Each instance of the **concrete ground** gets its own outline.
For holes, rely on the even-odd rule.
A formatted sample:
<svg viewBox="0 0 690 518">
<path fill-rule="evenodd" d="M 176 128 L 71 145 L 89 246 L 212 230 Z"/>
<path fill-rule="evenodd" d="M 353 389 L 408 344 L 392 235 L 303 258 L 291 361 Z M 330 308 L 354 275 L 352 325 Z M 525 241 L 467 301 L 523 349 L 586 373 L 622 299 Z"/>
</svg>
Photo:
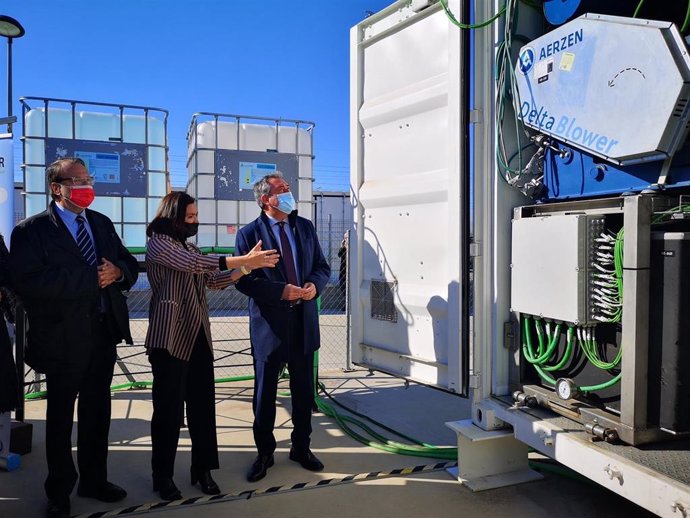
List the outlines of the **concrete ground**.
<svg viewBox="0 0 690 518">
<path fill-rule="evenodd" d="M 226 497 L 213 501 L 168 505 L 147 511 L 144 505 L 159 502 L 151 488 L 150 467 L 150 418 L 152 407 L 149 390 L 134 390 L 114 393 L 110 440 L 109 479 L 129 490 L 128 498 L 116 504 L 106 504 L 72 495 L 72 514 L 90 516 L 105 511 L 128 508 L 132 511 L 190 517 L 327 517 L 331 518 L 370 517 L 386 518 L 447 516 L 531 518 L 605 517 L 610 518 L 651 516 L 645 511 L 603 488 L 565 476 L 547 473 L 544 480 L 516 486 L 475 493 L 462 486 L 443 469 L 395 476 L 383 476 L 397 469 L 433 465 L 444 461 L 389 453 L 363 445 L 346 435 L 333 419 L 321 413 L 313 414 L 312 450 L 327 466 L 323 473 L 308 472 L 287 458 L 291 425 L 289 415 L 289 397 L 283 392 L 279 397 L 276 431 L 278 442 L 275 465 L 264 479 L 256 483 L 246 482 L 245 473 L 255 456 L 251 430 L 251 382 L 217 385 L 217 420 L 221 468 L 213 474 Z M 390 427 L 429 444 L 455 446 L 455 435 L 443 423 L 468 417 L 468 401 L 449 394 L 417 385 L 407 386 L 398 379 L 361 370 L 349 373 L 322 372 L 322 381 L 337 401 Z M 45 400 L 27 402 L 26 419 L 34 425 L 33 452 L 23 457 L 21 469 L 13 472 L 0 472 L 0 517 L 43 517 L 46 503 L 42 485 L 46 474 L 44 444 Z M 190 444 L 187 429 L 182 429 L 175 480 L 185 498 L 204 497 L 199 489 L 189 485 Z M 342 481 L 345 476 L 383 472 L 370 480 Z M 295 484 L 316 482 L 334 478 L 331 484 L 294 489 Z M 387 437 L 404 442 L 388 432 L 383 432 Z M 127 514 L 114 511 L 110 516 Z"/>
</svg>

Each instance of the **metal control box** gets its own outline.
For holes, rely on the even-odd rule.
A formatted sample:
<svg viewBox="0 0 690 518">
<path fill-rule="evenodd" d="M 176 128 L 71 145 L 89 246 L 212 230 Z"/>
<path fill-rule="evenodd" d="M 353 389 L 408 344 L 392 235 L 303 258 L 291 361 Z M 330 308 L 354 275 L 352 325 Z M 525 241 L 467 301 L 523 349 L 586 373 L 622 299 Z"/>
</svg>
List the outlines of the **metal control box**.
<svg viewBox="0 0 690 518">
<path fill-rule="evenodd" d="M 589 271 L 588 260 L 593 239 L 603 228 L 603 217 L 590 215 L 558 215 L 541 217 L 514 219 L 512 223 L 511 285 L 511 310 L 522 313 L 582 325 L 591 324 L 588 302 Z"/>
</svg>

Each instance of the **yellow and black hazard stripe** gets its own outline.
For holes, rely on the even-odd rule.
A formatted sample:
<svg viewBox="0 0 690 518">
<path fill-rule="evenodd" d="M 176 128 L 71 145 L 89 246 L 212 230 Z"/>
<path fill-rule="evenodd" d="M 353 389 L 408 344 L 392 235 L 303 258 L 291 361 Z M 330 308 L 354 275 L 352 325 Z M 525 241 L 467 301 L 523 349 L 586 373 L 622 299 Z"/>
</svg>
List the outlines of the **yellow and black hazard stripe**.
<svg viewBox="0 0 690 518">
<path fill-rule="evenodd" d="M 194 497 L 172 501 L 163 501 L 92 513 L 78 515 L 72 518 L 106 518 L 147 513 L 151 511 L 161 511 L 167 508 L 171 509 L 215 503 L 249 499 L 253 497 L 264 496 L 294 491 L 304 490 L 383 478 L 409 475 L 442 470 L 458 466 L 456 462 L 444 462 L 428 465 L 423 465 L 412 467 L 400 468 L 389 471 L 379 471 L 350 475 L 340 478 L 334 478 L 283 486 L 276 486 L 263 489 L 246 490 L 236 493 Z"/>
</svg>

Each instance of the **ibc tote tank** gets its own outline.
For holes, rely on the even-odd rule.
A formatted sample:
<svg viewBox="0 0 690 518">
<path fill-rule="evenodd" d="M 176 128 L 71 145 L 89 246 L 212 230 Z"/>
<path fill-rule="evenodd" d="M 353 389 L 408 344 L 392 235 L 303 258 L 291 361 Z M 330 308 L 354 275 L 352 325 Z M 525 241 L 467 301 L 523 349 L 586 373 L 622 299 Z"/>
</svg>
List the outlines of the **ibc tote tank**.
<svg viewBox="0 0 690 518">
<path fill-rule="evenodd" d="M 313 133 L 314 123 L 306 121 L 208 113 L 198 113 L 193 116 L 188 133 L 188 156 L 187 160 L 188 178 L 187 191 L 197 199 L 200 224 L 196 243 L 202 247 L 234 247 L 237 230 L 257 217 L 260 211 L 253 194 L 253 183 L 262 176 L 276 170 L 281 171 L 290 185 L 301 216 L 312 219 L 313 147 Z"/>
<path fill-rule="evenodd" d="M 84 159 L 91 175 L 96 175 L 96 198 L 91 208 L 107 215 L 113 222 L 125 245 L 129 247 L 144 247 L 146 243 L 145 227 L 154 216 L 161 199 L 167 192 L 168 177 L 167 164 L 167 111 L 155 108 L 33 97 L 21 98 L 23 110 L 23 122 L 24 161 L 22 165 L 24 186 L 24 216 L 29 217 L 45 210 L 50 199 L 45 176 L 46 167 L 56 159 L 67 156 L 76 156 Z"/>
</svg>

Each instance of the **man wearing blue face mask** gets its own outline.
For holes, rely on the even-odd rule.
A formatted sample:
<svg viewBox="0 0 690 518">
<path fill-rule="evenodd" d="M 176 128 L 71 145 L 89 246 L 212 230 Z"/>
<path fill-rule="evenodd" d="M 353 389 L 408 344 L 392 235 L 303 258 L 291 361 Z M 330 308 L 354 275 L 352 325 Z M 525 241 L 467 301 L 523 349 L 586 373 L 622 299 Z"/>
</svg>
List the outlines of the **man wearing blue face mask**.
<svg viewBox="0 0 690 518">
<path fill-rule="evenodd" d="M 323 255 L 313 224 L 308 220 L 298 216 L 290 188 L 280 172 L 261 178 L 254 186 L 255 199 L 263 211 L 259 217 L 239 231 L 236 242 L 235 254 L 243 255 L 261 240 L 268 247 L 280 250 L 281 259 L 275 269 L 255 269 L 238 281 L 236 288 L 249 297 L 250 321 L 250 335 L 255 375 L 253 401 L 254 419 L 253 432 L 258 454 L 246 477 L 252 483 L 265 477 L 269 467 L 273 466 L 276 441 L 273 432 L 276 413 L 276 399 L 278 379 L 283 365 L 287 364 L 289 369 L 293 428 L 289 458 L 310 471 L 321 471 L 324 466 L 310 450 L 311 414 L 314 393 L 313 366 L 314 353 L 320 346 L 317 298 L 323 291 L 330 276 L 330 267 Z"/>
</svg>

